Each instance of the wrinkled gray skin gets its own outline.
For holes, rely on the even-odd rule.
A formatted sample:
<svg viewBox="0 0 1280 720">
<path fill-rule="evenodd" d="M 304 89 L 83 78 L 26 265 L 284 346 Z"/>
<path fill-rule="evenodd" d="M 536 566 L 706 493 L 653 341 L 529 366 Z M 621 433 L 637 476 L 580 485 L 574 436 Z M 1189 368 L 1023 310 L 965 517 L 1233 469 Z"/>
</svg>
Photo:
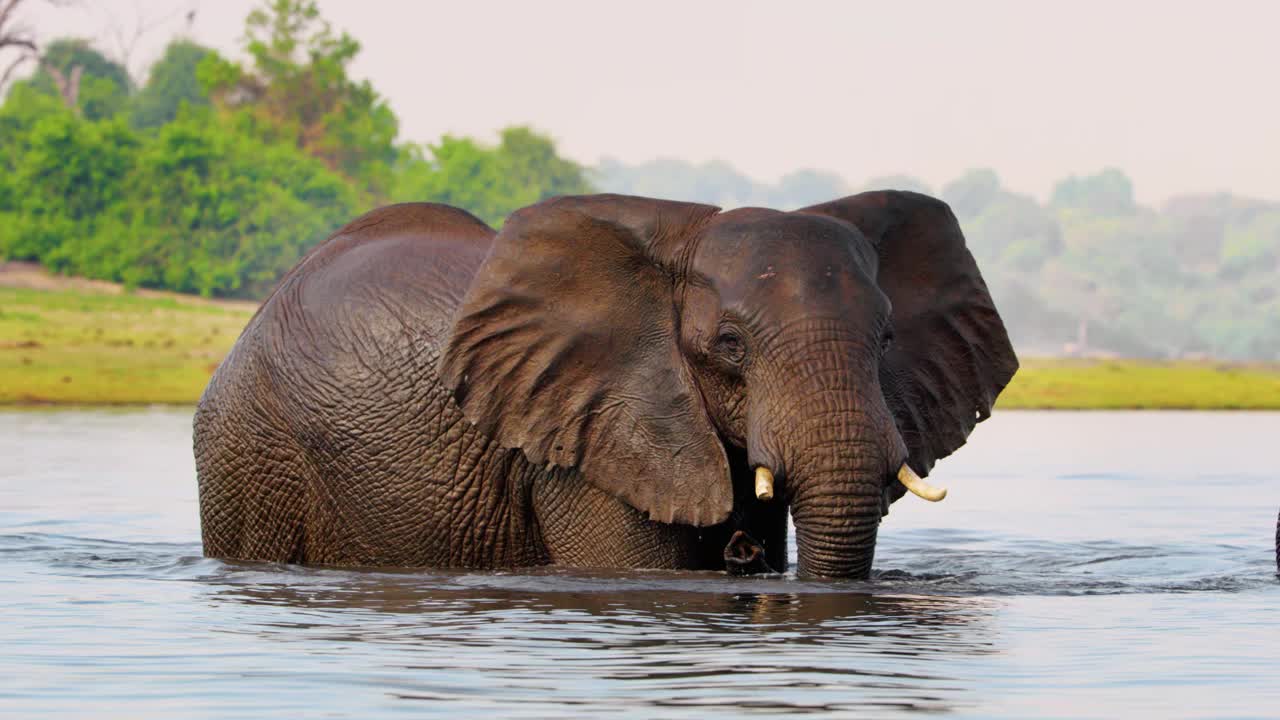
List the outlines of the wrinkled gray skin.
<svg viewBox="0 0 1280 720">
<path fill-rule="evenodd" d="M 538 565 L 724 569 L 728 539 L 739 529 L 758 542 L 774 570 L 786 568 L 787 511 L 796 525 L 801 574 L 865 578 L 871 566 L 879 521 L 904 489 L 892 478 L 904 460 L 922 474 L 962 443 L 1018 367 L 1005 331 L 949 208 L 928 196 L 891 191 L 858 195 L 793 213 L 749 208 L 722 213 L 708 206 L 611 195 L 556 198 L 514 213 L 498 234 L 464 211 L 438 205 L 406 204 L 377 209 L 340 230 L 289 273 L 254 317 L 206 389 L 194 421 L 204 553 L 216 557 L 318 564 L 492 568 Z M 756 466 L 772 469 L 777 485 L 774 501 L 758 502 L 751 489 Z"/>
</svg>

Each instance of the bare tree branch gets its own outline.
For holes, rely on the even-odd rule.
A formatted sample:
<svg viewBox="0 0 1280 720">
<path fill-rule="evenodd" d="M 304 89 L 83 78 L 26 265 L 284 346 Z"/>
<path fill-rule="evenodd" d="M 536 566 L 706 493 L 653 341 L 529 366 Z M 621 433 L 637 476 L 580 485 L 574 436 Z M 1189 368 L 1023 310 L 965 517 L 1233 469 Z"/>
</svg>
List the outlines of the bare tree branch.
<svg viewBox="0 0 1280 720">
<path fill-rule="evenodd" d="M 22 51 L 19 57 L 9 64 L 4 73 L 0 78 L 0 89 L 3 89 L 16 69 L 33 57 L 38 56 L 38 48 L 27 29 L 21 27 L 13 28 L 14 13 L 23 0 L 0 0 L 0 51 L 10 48 L 16 48 Z"/>
<path fill-rule="evenodd" d="M 107 14 L 105 23 L 115 45 L 115 60 L 121 64 L 137 82 L 139 78 L 135 76 L 131 64 L 138 46 L 145 37 L 157 29 L 171 22 L 180 16 L 187 16 L 189 24 L 195 11 L 181 5 L 157 17 L 149 18 L 144 11 L 141 3 L 135 0 L 134 21 L 131 28 L 126 29 L 118 18 L 122 16 L 118 13 Z"/>
<path fill-rule="evenodd" d="M 29 38 L 4 35 L 0 35 L 0 49 L 11 47 L 16 47 L 25 49 L 30 53 L 38 53 L 38 46 Z"/>
<path fill-rule="evenodd" d="M 68 108 L 79 114 L 78 97 L 83 68 L 82 66 L 75 66 L 71 68 L 69 74 L 65 74 L 58 68 L 42 61 L 41 65 L 53 78 L 59 94 Z"/>
<path fill-rule="evenodd" d="M 0 0 L 0 51 L 16 47 L 20 52 L 20 56 L 8 65 L 0 79 L 0 89 L 4 88 L 18 67 L 33 58 L 41 61 L 39 47 L 31 30 L 24 26 L 16 25 L 16 12 L 25 0 Z M 80 4 L 80 0 L 44 0 L 47 4 L 57 7 L 70 7 Z M 73 87 L 78 95 L 78 77 Z"/>
<path fill-rule="evenodd" d="M 0 31 L 4 30 L 7 21 L 22 0 L 8 0 L 8 1 L 0 4 Z"/>
<path fill-rule="evenodd" d="M 25 54 L 20 56 L 12 62 L 0 76 L 0 89 L 4 88 L 7 84 L 12 75 L 16 70 L 20 66 L 34 57 L 29 54 Z"/>
</svg>

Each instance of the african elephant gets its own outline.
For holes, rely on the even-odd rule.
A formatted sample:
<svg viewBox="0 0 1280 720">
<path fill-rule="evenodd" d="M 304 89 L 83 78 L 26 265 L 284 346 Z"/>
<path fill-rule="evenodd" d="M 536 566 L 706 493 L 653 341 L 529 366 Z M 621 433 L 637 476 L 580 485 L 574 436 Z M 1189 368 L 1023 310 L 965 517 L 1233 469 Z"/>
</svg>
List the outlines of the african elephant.
<svg viewBox="0 0 1280 720">
<path fill-rule="evenodd" d="M 420 203 L 385 206 L 356 219 L 303 258 L 259 309 L 212 378 L 197 408 L 194 437 L 204 549 L 208 556 L 317 564 L 487 568 L 539 565 L 714 569 L 758 558 L 779 571 L 787 566 L 787 512 L 794 520 L 800 574 L 864 578 L 870 571 L 880 519 L 909 485 L 926 497 L 942 494 L 919 478 L 966 440 L 1018 368 L 1006 331 L 951 210 L 940 200 L 909 192 L 868 192 L 789 213 L 751 207 L 724 212 L 707 205 L 612 195 L 557 197 L 512 213 L 498 233 L 459 208 Z"/>
</svg>

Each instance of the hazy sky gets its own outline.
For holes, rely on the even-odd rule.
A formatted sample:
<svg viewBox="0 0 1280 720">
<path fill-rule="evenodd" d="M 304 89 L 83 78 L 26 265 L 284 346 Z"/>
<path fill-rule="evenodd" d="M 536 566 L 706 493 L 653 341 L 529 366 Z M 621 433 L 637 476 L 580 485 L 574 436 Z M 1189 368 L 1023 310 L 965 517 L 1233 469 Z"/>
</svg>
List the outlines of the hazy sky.
<svg viewBox="0 0 1280 720">
<path fill-rule="evenodd" d="M 1045 197 L 1055 179 L 1115 165 L 1130 173 L 1140 200 L 1154 204 L 1177 193 L 1223 190 L 1280 200 L 1280 2 L 1069 1 L 801 2 L 704 1 L 554 2 L 319 0 L 323 15 L 364 43 L 353 73 L 371 79 L 401 117 L 404 138 L 428 142 L 447 132 L 490 138 L 500 126 L 526 122 L 552 134 L 567 155 L 589 164 L 606 155 L 636 163 L 662 155 L 697 161 L 719 158 L 764 181 L 805 166 L 835 171 L 855 185 L 876 174 L 909 173 L 937 186 L 971 167 L 993 166 L 1008 187 Z M 81 0 L 86 9 L 54 12 L 28 0 L 27 16 L 43 35 L 97 35 L 104 49 L 119 52 L 108 26 L 133 34 L 139 15 L 153 22 L 191 6 L 198 10 L 191 34 L 200 41 L 234 53 L 252 0 Z M 177 18 L 144 36 L 130 59 L 133 70 L 144 67 L 182 21 Z"/>
</svg>

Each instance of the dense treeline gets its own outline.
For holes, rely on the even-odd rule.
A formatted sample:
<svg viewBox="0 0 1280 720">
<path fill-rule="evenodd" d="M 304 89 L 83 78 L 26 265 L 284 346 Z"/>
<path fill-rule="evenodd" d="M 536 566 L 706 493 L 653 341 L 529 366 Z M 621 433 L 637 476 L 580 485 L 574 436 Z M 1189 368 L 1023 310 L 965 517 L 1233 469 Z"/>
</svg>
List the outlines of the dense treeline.
<svg viewBox="0 0 1280 720">
<path fill-rule="evenodd" d="M 81 40 L 59 40 L 44 46 L 38 71 L 30 78 L 13 84 L 0 108 L 0 258 L 38 260 L 54 271 L 206 295 L 259 297 L 312 245 L 361 211 L 386 202 L 417 200 L 444 202 L 466 208 L 490 223 L 498 223 L 513 209 L 552 195 L 590 191 L 581 168 L 559 156 L 551 140 L 524 127 L 508 128 L 495 147 L 451 136 L 429 147 L 397 142 L 398 118 L 369 83 L 352 80 L 346 71 L 360 48 L 351 37 L 331 31 L 310 0 L 273 0 L 247 18 L 244 65 L 186 40 L 174 41 L 138 87 L 123 68 Z"/>
<path fill-rule="evenodd" d="M 1006 189 L 992 170 L 975 170 L 937 189 L 907 175 L 876 178 L 852 187 L 837 176 L 809 171 L 794 172 L 772 185 L 755 182 L 722 163 L 695 165 L 676 160 L 662 160 L 634 166 L 606 160 L 596 169 L 592 180 L 603 189 L 701 201 L 723 206 L 752 205 L 795 208 L 870 188 L 894 188 L 930 193 L 946 199 L 957 215 L 1017 346 L 1025 355 L 1114 354 L 1149 358 L 1204 357 L 1240 360 L 1280 361 L 1280 204 L 1221 193 L 1178 197 L 1156 210 L 1136 204 L 1131 182 L 1120 170 L 1108 169 L 1091 176 L 1066 178 L 1056 185 L 1047 204 Z"/>
</svg>

